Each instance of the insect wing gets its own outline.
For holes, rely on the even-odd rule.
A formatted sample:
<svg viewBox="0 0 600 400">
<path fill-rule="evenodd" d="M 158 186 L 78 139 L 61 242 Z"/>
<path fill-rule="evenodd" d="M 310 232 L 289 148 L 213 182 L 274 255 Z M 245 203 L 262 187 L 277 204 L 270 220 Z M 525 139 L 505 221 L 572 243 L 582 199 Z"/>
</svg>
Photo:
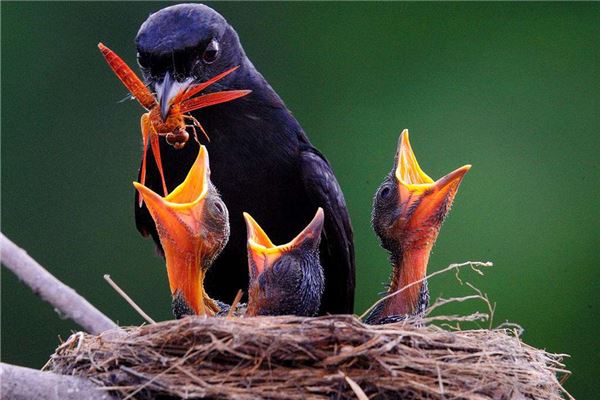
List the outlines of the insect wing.
<svg viewBox="0 0 600 400">
<path fill-rule="evenodd" d="M 184 113 L 188 112 L 213 105 L 222 103 L 226 102 L 245 96 L 251 92 L 251 90 L 234 90 L 230 91 L 224 91 L 213 93 L 211 93 L 197 97 L 184 101 L 181 105 L 181 112 Z"/>
<path fill-rule="evenodd" d="M 99 43 L 98 47 L 106 60 L 109 66 L 130 92 L 138 101 L 142 106 L 149 110 L 157 105 L 157 101 L 151 92 L 124 61 L 113 51 L 101 43 Z"/>
<path fill-rule="evenodd" d="M 195 85 L 186 91 L 182 93 L 180 98 L 177 100 L 182 101 L 190 98 L 201 91 L 225 77 L 239 68 L 239 65 L 229 69 L 215 76 L 207 81 Z"/>
</svg>

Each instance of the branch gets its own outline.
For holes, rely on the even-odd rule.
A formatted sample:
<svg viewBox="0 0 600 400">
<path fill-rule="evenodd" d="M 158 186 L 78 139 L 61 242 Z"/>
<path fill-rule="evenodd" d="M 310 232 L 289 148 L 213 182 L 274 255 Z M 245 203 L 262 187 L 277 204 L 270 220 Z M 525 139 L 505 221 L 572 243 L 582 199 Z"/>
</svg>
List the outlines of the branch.
<svg viewBox="0 0 600 400">
<path fill-rule="evenodd" d="M 40 265 L 23 250 L 7 238 L 4 234 L 0 233 L 0 240 L 1 262 L 9 269 L 37 295 L 43 300 L 51 304 L 59 313 L 68 317 L 90 333 L 97 334 L 110 329 L 119 328 L 115 323 L 71 288 L 62 283 Z"/>
<path fill-rule="evenodd" d="M 4 363 L 0 363 L 0 397 L 3 399 L 26 400 L 32 399 L 45 400 L 77 400 L 81 399 L 96 400 L 112 400 L 116 399 L 106 391 L 100 389 L 90 381 L 81 377 L 61 375 L 50 372 L 43 372 L 33 369 L 8 364 Z"/>
<path fill-rule="evenodd" d="M 484 274 L 476 267 L 489 267 L 494 266 L 492 262 L 467 261 L 459 264 L 452 264 L 445 268 L 441 270 L 432 273 L 428 275 L 423 278 L 408 284 L 401 288 L 383 297 L 377 301 L 362 314 L 359 317 L 362 321 L 377 305 L 390 298 L 402 292 L 411 287 L 429 279 L 435 276 L 449 271 L 455 268 L 458 272 L 458 269 L 465 266 L 469 266 L 475 271 L 481 275 Z"/>
</svg>

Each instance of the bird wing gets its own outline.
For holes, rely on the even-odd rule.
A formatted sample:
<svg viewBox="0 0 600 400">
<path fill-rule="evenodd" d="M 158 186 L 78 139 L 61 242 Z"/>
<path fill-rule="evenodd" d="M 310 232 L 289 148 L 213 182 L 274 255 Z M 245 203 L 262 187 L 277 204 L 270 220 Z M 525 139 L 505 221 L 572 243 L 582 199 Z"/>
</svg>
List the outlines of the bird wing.
<svg viewBox="0 0 600 400">
<path fill-rule="evenodd" d="M 323 155 L 310 144 L 304 135 L 301 135 L 300 140 L 301 159 L 300 164 L 302 177 L 309 199 L 313 204 L 315 209 L 320 206 L 324 209 L 325 219 L 320 251 L 321 261 L 325 276 L 325 291 L 321 303 L 320 314 L 329 313 L 338 313 L 351 314 L 353 310 L 355 283 L 355 267 L 353 235 L 350 219 L 342 191 L 328 162 Z"/>
</svg>

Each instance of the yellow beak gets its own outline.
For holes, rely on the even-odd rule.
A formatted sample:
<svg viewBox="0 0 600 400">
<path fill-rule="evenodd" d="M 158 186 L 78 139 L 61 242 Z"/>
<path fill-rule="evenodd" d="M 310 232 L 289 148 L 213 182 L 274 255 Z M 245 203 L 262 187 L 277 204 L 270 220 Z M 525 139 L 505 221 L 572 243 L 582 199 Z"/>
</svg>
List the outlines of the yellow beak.
<svg viewBox="0 0 600 400">
<path fill-rule="evenodd" d="M 409 215 L 404 215 L 408 224 L 405 228 L 422 226 L 427 219 L 439 220 L 440 225 L 450 208 L 463 177 L 470 169 L 472 165 L 465 165 L 448 174 L 434 182 L 420 167 L 410 144 L 408 130 L 404 130 L 400 137 L 396 158 L 396 168 L 395 175 L 398 185 L 400 200 L 407 203 L 404 209 L 414 211 Z M 416 201 L 420 201 L 416 208 L 412 207 Z"/>
<path fill-rule="evenodd" d="M 204 244 L 202 240 L 202 230 L 204 206 L 209 187 L 210 172 L 208 154 L 205 147 L 201 146 L 197 157 L 184 181 L 167 196 L 163 197 L 138 182 L 133 182 L 134 187 L 138 190 L 155 222 L 162 246 L 165 254 L 168 277 L 172 296 L 181 293 L 188 305 L 195 313 L 200 315 L 209 313 L 206 309 L 204 302 L 206 296 L 203 286 L 205 272 L 202 266 L 202 258 L 205 253 Z"/>
<path fill-rule="evenodd" d="M 323 209 L 319 207 L 312 221 L 296 237 L 286 244 L 275 246 L 268 236 L 250 214 L 246 213 L 243 214 L 246 222 L 247 232 L 247 245 L 248 251 L 250 272 L 251 276 L 258 276 L 267 268 L 273 265 L 282 254 L 295 248 L 299 248 L 304 244 L 312 241 L 319 240 L 324 222 L 324 214 Z"/>
</svg>

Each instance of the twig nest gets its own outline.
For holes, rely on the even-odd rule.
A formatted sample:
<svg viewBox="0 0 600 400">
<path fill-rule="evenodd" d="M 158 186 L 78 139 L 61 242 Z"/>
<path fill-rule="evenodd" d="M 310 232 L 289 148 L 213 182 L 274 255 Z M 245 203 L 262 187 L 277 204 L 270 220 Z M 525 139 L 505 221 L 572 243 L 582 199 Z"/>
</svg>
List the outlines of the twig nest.
<svg viewBox="0 0 600 400">
<path fill-rule="evenodd" d="M 561 363 L 561 356 L 528 346 L 510 329 L 447 331 L 433 325 L 419 326 L 407 321 L 389 325 L 371 326 L 363 324 L 355 316 L 328 316 L 315 318 L 286 317 L 212 318 L 189 317 L 181 320 L 106 332 L 98 336 L 79 333 L 73 335 L 55 351 L 48 368 L 62 374 L 84 376 L 112 391 L 118 396 L 149 399 L 161 396 L 187 398 L 285 399 L 316 398 L 356 398 L 365 394 L 370 398 L 415 399 L 443 399 L 454 398 L 485 399 L 562 399 L 566 395 L 557 378 L 557 373 L 569 374 Z"/>
</svg>

